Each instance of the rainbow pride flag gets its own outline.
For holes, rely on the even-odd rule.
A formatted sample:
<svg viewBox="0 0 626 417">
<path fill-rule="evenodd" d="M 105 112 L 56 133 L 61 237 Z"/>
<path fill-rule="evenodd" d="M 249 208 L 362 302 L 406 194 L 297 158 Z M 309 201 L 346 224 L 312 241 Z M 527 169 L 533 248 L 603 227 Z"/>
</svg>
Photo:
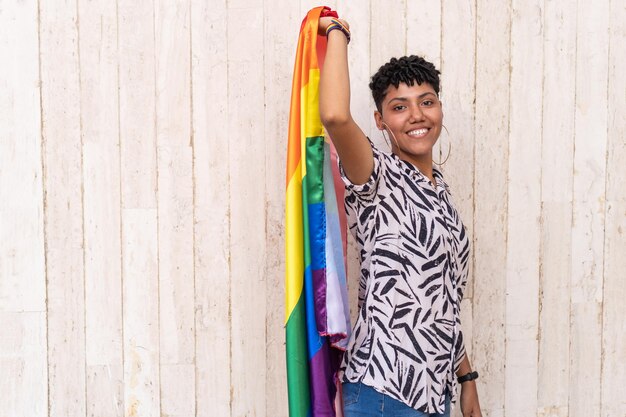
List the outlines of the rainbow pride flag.
<svg viewBox="0 0 626 417">
<path fill-rule="evenodd" d="M 347 297 L 345 257 L 346 251 L 346 239 L 345 212 L 343 208 L 343 186 L 339 176 L 335 152 L 331 142 L 325 137 L 319 114 L 319 78 L 326 47 L 326 38 L 317 36 L 319 16 L 337 15 L 325 7 L 318 7 L 309 11 L 301 26 L 294 70 L 290 110 L 287 168 L 286 216 L 286 355 L 290 417 L 333 417 L 337 414 L 334 405 L 336 390 L 336 376 L 342 352 L 347 346 L 351 327 Z"/>
</svg>

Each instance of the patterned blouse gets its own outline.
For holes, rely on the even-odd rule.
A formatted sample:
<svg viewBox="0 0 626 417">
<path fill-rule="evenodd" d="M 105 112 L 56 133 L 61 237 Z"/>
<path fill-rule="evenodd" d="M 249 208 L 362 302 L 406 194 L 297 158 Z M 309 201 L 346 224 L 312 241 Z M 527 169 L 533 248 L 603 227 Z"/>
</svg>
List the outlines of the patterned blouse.
<svg viewBox="0 0 626 417">
<path fill-rule="evenodd" d="M 436 187 L 410 163 L 400 160 L 395 154 L 383 153 L 372 146 L 374 155 L 374 171 L 368 182 L 362 185 L 353 185 L 339 166 L 346 188 L 345 204 L 349 227 L 357 242 L 360 253 L 360 280 L 358 298 L 358 315 L 341 368 L 344 373 L 344 381 L 361 382 L 418 410 L 428 413 L 444 413 L 447 392 L 451 394 L 452 402 L 456 402 L 456 373 L 465 353 L 460 323 L 460 306 L 467 280 L 469 259 L 469 239 L 457 211 L 453 206 L 449 190 L 440 172 L 434 169 Z"/>
</svg>

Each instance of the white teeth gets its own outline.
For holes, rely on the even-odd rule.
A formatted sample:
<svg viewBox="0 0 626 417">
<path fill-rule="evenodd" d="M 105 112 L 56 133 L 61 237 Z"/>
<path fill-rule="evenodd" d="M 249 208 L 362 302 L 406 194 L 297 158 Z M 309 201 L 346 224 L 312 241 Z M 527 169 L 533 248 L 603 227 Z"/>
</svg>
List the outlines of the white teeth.
<svg viewBox="0 0 626 417">
<path fill-rule="evenodd" d="M 421 136 L 425 135 L 428 131 L 428 129 L 424 128 L 422 129 L 418 129 L 408 132 L 408 135 L 413 136 Z"/>
</svg>

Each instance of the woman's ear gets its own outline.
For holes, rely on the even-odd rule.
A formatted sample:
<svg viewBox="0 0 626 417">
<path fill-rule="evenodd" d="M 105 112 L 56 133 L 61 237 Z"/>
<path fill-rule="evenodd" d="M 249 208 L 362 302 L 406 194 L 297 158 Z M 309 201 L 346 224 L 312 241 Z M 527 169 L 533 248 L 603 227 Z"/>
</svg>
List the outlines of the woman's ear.
<svg viewBox="0 0 626 417">
<path fill-rule="evenodd" d="M 380 130 L 384 130 L 384 122 L 382 118 L 382 114 L 378 111 L 374 111 L 374 116 L 377 128 Z"/>
</svg>

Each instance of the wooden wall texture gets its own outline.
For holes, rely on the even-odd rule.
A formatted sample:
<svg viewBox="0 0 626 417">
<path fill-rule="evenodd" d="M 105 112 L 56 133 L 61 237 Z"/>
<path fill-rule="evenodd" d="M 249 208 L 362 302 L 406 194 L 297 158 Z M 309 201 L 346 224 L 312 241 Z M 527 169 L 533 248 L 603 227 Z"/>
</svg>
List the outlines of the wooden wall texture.
<svg viewBox="0 0 626 417">
<path fill-rule="evenodd" d="M 0 0 L 0 417 L 162 416 L 287 417 L 284 361 L 283 304 L 285 154 L 291 74 L 300 20 L 317 3 L 305 0 Z M 386 146 L 372 124 L 372 106 L 367 85 L 369 76 L 391 56 L 422 53 L 442 68 L 445 120 L 453 153 L 444 170 L 474 243 L 471 279 L 464 304 L 464 326 L 474 366 L 481 373 L 479 388 L 485 417 L 626 417 L 626 121 L 626 3 L 618 0 L 328 0 L 353 26 L 350 54 L 354 117 L 380 146 Z M 354 282 L 354 248 L 350 254 Z"/>
</svg>

